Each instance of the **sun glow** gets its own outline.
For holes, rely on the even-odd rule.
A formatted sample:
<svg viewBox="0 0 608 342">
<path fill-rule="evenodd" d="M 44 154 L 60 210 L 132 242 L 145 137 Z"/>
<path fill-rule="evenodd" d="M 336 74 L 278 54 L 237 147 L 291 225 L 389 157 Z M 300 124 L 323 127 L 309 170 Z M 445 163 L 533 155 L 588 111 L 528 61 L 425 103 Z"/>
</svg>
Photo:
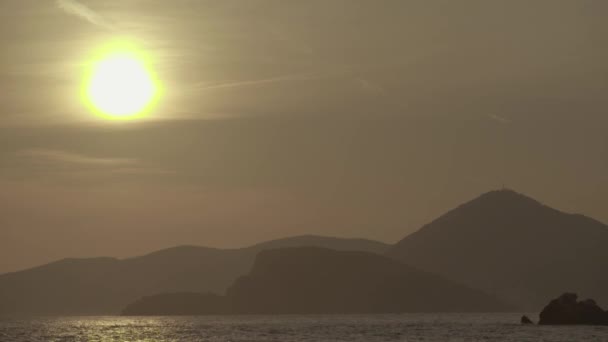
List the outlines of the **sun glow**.
<svg viewBox="0 0 608 342">
<path fill-rule="evenodd" d="M 158 94 L 158 86 L 150 70 L 147 66 L 144 59 L 135 52 L 131 47 L 122 45 L 114 45 L 104 51 L 93 64 L 84 87 L 86 101 L 93 110 L 104 118 L 115 120 L 134 119 L 143 116 L 155 100 Z"/>
</svg>

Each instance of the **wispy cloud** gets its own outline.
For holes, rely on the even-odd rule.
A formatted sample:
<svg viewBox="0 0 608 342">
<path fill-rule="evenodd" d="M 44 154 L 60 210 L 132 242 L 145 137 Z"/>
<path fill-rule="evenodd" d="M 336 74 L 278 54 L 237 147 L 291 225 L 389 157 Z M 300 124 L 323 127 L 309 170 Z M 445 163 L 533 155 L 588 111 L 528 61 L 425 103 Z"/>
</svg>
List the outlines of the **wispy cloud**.
<svg viewBox="0 0 608 342">
<path fill-rule="evenodd" d="M 139 164 L 138 160 L 130 158 L 116 158 L 94 157 L 60 150 L 42 149 L 28 149 L 17 152 L 19 156 L 48 161 L 51 162 L 55 162 L 81 165 L 100 166 L 131 166 Z"/>
<path fill-rule="evenodd" d="M 112 170 L 111 172 L 115 174 L 130 175 L 163 175 L 176 173 L 169 170 L 157 168 L 141 167 L 120 167 Z"/>
<path fill-rule="evenodd" d="M 238 81 L 221 83 L 201 83 L 196 85 L 195 88 L 197 90 L 207 90 L 224 89 L 257 86 L 277 83 L 288 82 L 304 81 L 316 79 L 320 78 L 325 77 L 324 75 L 314 74 L 291 74 L 293 75 L 288 75 L 272 78 L 253 80 Z"/>
<path fill-rule="evenodd" d="M 510 119 L 493 114 L 488 115 L 489 118 L 502 124 L 511 124 L 512 122 Z"/>
<path fill-rule="evenodd" d="M 194 90 L 207 90 L 226 89 L 246 87 L 252 87 L 268 85 L 279 83 L 294 82 L 301 82 L 345 76 L 353 72 L 352 67 L 342 67 L 331 71 L 290 74 L 270 78 L 251 80 L 233 81 L 218 83 L 208 83 L 202 82 L 193 86 Z"/>
<path fill-rule="evenodd" d="M 359 78 L 354 78 L 354 82 L 360 87 L 360 89 L 367 93 L 376 94 L 385 94 L 385 89 L 380 85 L 367 79 Z"/>
<path fill-rule="evenodd" d="M 67 13 L 81 18 L 95 25 L 108 29 L 113 29 L 113 26 L 109 22 L 96 12 L 90 8 L 83 4 L 75 0 L 55 0 L 58 7 Z"/>
<path fill-rule="evenodd" d="M 37 169 L 43 171 L 45 176 L 58 177 L 68 177 L 72 179 L 89 180 L 95 179 L 98 180 L 113 176 L 161 176 L 176 173 L 173 171 L 146 164 L 138 159 L 134 158 L 102 157 L 88 155 L 61 150 L 38 148 L 33 148 L 15 152 L 17 156 L 22 158 L 26 163 L 42 166 Z"/>
</svg>

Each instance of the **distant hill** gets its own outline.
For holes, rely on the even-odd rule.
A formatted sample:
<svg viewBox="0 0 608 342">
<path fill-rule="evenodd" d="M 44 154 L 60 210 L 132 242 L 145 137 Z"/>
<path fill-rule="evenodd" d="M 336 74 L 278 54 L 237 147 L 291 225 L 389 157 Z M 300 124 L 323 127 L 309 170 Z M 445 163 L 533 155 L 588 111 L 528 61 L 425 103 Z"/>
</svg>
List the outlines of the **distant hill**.
<svg viewBox="0 0 608 342">
<path fill-rule="evenodd" d="M 296 247 L 305 247 L 307 246 L 325 248 L 329 249 L 347 251 L 361 251 L 379 254 L 382 254 L 389 250 L 390 245 L 380 242 L 367 239 L 345 238 L 323 237 L 312 235 L 302 235 L 304 236 L 291 237 L 273 240 L 254 245 L 245 249 L 247 249 L 256 253 L 262 250 L 283 248 Z"/>
<path fill-rule="evenodd" d="M 583 293 L 603 303 L 608 303 L 608 226 L 585 216 L 564 213 L 546 206 L 524 195 L 508 190 L 500 190 L 487 193 L 451 211 L 397 243 L 387 254 L 392 257 L 411 265 L 496 295 L 523 309 L 540 310 L 547 301 L 566 291 Z"/>
<path fill-rule="evenodd" d="M 233 305 L 232 310 L 239 313 L 370 313 L 498 311 L 505 310 L 506 306 L 494 298 L 482 293 L 451 282 L 438 276 L 427 273 L 380 255 L 354 251 L 338 251 L 319 248 L 299 248 L 268 250 L 259 253 L 251 272 L 237 280 L 226 292 Z"/>
<path fill-rule="evenodd" d="M 67 259 L 23 271 L 0 275 L 0 315 L 88 315 L 117 314 L 128 303 L 144 296 L 170 292 L 210 292 L 221 294 L 235 279 L 249 271 L 258 252 L 267 248 L 302 246 L 317 246 L 333 248 L 341 250 L 357 250 L 384 253 L 389 247 L 379 242 L 367 240 L 333 238 L 314 236 L 302 236 L 268 242 L 241 249 L 219 249 L 191 246 L 182 246 L 159 251 L 144 256 L 120 260 L 112 258 Z"/>
<path fill-rule="evenodd" d="M 322 314 L 345 313 L 450 312 L 483 312 L 508 310 L 507 306 L 491 296 L 408 266 L 386 257 L 371 253 L 351 251 L 340 251 L 310 247 L 266 250 L 259 253 L 251 272 L 247 275 L 239 278 L 229 289 L 225 298 L 227 312 L 239 314 Z M 178 303 L 183 303 L 181 295 L 161 295 L 140 300 L 128 306 L 124 313 L 133 315 L 158 314 L 162 315 L 175 314 Z M 201 307 L 197 309 L 188 303 L 184 303 L 183 312 L 177 311 L 179 315 L 189 312 L 217 312 L 218 308 L 213 300 L 205 304 L 206 297 L 189 296 Z"/>
</svg>

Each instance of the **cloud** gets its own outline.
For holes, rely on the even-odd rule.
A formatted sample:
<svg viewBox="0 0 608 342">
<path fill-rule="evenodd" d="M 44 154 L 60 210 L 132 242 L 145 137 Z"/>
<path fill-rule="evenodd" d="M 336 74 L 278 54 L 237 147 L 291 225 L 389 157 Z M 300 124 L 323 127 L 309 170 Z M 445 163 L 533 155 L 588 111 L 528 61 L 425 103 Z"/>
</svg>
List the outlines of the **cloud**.
<svg viewBox="0 0 608 342">
<path fill-rule="evenodd" d="M 363 91 L 367 93 L 374 94 L 380 94 L 384 95 L 385 91 L 383 87 L 378 84 L 362 78 L 355 78 L 354 81 L 360 88 Z"/>
<path fill-rule="evenodd" d="M 44 149 L 28 149 L 16 153 L 20 156 L 37 159 L 41 159 L 46 161 L 81 165 L 86 166 L 86 165 L 95 166 L 130 166 L 138 164 L 138 160 L 129 158 L 109 158 L 93 157 L 75 153 L 58 150 Z"/>
<path fill-rule="evenodd" d="M 335 77 L 345 76 L 353 72 L 350 67 L 342 67 L 331 71 L 291 74 L 270 78 L 251 80 L 236 81 L 219 83 L 204 83 L 204 82 L 194 85 L 194 90 L 207 90 L 226 89 L 246 87 L 253 87 L 288 82 L 301 82 L 324 79 Z"/>
<path fill-rule="evenodd" d="M 156 168 L 138 167 L 122 167 L 118 168 L 112 169 L 112 173 L 116 174 L 129 175 L 159 175 L 174 174 L 175 172 L 163 169 Z"/>
<path fill-rule="evenodd" d="M 55 0 L 58 7 L 67 13 L 81 18 L 95 25 L 108 29 L 113 29 L 113 26 L 109 23 L 100 15 L 88 7 L 81 3 L 75 0 Z"/>
<path fill-rule="evenodd" d="M 28 164 L 39 165 L 38 170 L 43 172 L 44 176 L 55 177 L 69 177 L 70 179 L 87 180 L 97 180 L 115 176 L 160 176 L 174 174 L 175 172 L 146 164 L 135 158 L 123 158 L 101 157 L 87 155 L 60 150 L 46 149 L 41 148 L 39 149 L 27 149 L 16 152 L 17 156 L 25 159 Z"/>
<path fill-rule="evenodd" d="M 502 124 L 511 124 L 512 122 L 510 119 L 493 114 L 488 115 L 489 118 Z"/>
<path fill-rule="evenodd" d="M 255 86 L 277 83 L 286 82 L 292 82 L 312 80 L 323 77 L 319 75 L 307 74 L 295 74 L 293 75 L 289 75 L 272 78 L 264 79 L 252 80 L 229 82 L 224 83 L 206 84 L 200 84 L 194 87 L 198 90 L 209 90 L 222 89 Z"/>
</svg>

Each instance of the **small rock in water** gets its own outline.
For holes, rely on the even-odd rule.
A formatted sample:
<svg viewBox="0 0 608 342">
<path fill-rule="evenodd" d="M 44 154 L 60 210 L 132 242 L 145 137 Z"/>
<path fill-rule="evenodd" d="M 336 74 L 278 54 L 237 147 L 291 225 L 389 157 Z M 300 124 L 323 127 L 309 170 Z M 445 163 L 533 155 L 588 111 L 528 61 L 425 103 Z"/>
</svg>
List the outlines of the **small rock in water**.
<svg viewBox="0 0 608 342">
<path fill-rule="evenodd" d="M 525 315 L 521 317 L 521 324 L 527 325 L 534 324 L 534 323 L 530 318 Z"/>
<path fill-rule="evenodd" d="M 578 301 L 575 293 L 566 293 L 558 298 L 551 301 L 543 310 L 540 314 L 540 319 L 539 324 L 544 325 L 608 325 L 608 311 L 605 311 L 598 306 L 595 301 L 590 299 L 583 301 Z"/>
</svg>

